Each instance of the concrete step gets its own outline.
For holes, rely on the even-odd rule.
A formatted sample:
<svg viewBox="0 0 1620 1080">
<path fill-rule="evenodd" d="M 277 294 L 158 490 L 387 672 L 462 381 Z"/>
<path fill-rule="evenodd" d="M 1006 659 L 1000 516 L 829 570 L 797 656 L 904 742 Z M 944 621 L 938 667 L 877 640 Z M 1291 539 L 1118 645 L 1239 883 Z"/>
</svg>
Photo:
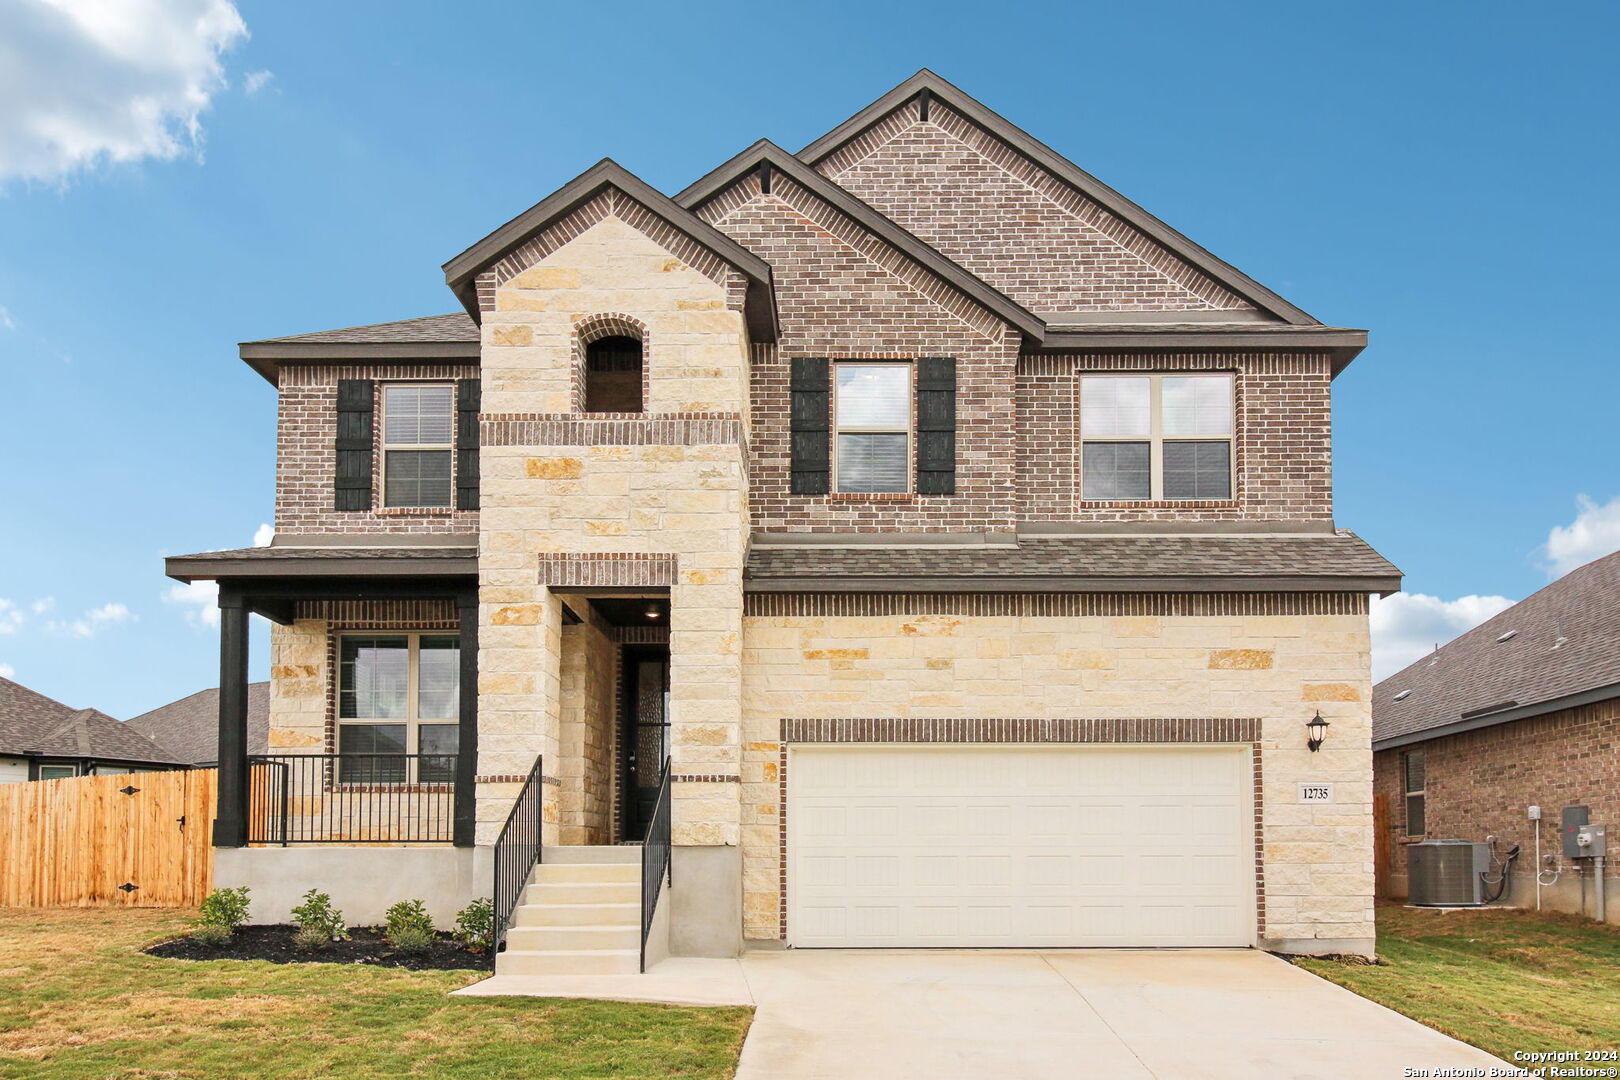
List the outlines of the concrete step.
<svg viewBox="0 0 1620 1080">
<path fill-rule="evenodd" d="M 633 924 L 558 926 L 530 926 L 514 927 L 507 932 L 507 950 L 549 952 L 613 951 L 640 948 L 640 927 L 639 922 Z"/>
<path fill-rule="evenodd" d="M 619 883 L 639 883 L 641 876 L 641 868 L 638 860 L 636 863 L 543 863 L 536 867 L 531 881 L 535 884 L 587 883 L 594 884 Z"/>
<path fill-rule="evenodd" d="M 593 905 L 633 903 L 640 907 L 640 881 L 598 883 L 566 882 L 545 882 L 528 886 L 521 901 L 526 906 L 579 905 Z"/>
<path fill-rule="evenodd" d="M 639 864 L 641 860 L 641 846 L 613 845 L 570 845 L 544 848 L 542 852 L 541 865 L 555 864 L 602 863 L 630 863 Z"/>
<path fill-rule="evenodd" d="M 518 906 L 514 911 L 511 923 L 512 927 L 529 926 L 639 925 L 641 911 L 639 902 L 574 904 L 545 902 Z"/>
<path fill-rule="evenodd" d="M 510 948 L 497 955 L 496 970 L 499 975 L 573 975 L 634 974 L 639 971 L 639 949 L 571 951 L 517 951 Z"/>
</svg>

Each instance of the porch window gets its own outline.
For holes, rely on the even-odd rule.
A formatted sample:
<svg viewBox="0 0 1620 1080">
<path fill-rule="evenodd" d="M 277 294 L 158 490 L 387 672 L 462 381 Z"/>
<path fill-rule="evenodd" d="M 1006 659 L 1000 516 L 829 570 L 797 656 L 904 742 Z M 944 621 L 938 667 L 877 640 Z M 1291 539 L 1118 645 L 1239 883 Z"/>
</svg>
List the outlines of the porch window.
<svg viewBox="0 0 1620 1080">
<path fill-rule="evenodd" d="M 1423 752 L 1410 752 L 1403 755 L 1403 773 L 1405 798 L 1406 836 L 1422 836 L 1426 834 L 1426 772 Z"/>
<path fill-rule="evenodd" d="M 341 783 L 452 783 L 459 738 L 459 637 L 432 633 L 342 635 L 339 652 L 338 748 Z"/>
<path fill-rule="evenodd" d="M 1090 375 L 1081 378 L 1081 430 L 1082 498 L 1091 501 L 1175 501 L 1231 499 L 1233 487 L 1233 436 L 1232 375 Z"/>
<path fill-rule="evenodd" d="M 911 470 L 912 392 L 912 369 L 909 363 L 843 363 L 835 364 L 834 397 L 834 473 L 838 493 L 903 493 L 909 491 Z"/>
<path fill-rule="evenodd" d="M 383 388 L 384 507 L 450 507 L 453 499 L 452 462 L 455 425 L 455 388 L 451 385 L 395 384 Z"/>
</svg>

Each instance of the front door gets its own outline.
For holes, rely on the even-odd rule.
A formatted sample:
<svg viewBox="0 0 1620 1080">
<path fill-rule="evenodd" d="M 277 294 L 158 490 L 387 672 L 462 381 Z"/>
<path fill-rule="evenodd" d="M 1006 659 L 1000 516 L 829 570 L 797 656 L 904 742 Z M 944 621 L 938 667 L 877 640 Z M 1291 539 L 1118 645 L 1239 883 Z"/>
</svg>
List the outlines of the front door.
<svg viewBox="0 0 1620 1080">
<path fill-rule="evenodd" d="M 662 769 L 669 747 L 668 682 L 669 652 L 666 646 L 624 646 L 621 661 L 621 793 L 622 837 L 627 841 L 641 841 L 655 807 Z"/>
</svg>

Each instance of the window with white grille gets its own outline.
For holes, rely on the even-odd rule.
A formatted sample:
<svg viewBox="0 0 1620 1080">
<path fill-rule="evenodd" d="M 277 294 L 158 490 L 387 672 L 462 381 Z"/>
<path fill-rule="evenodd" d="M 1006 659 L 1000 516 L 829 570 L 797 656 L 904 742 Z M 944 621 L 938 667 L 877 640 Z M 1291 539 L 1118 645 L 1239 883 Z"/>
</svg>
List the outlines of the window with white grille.
<svg viewBox="0 0 1620 1080">
<path fill-rule="evenodd" d="M 1234 484 L 1233 421 L 1233 383 L 1231 375 L 1122 374 L 1081 377 L 1081 498 L 1090 501 L 1217 501 L 1231 499 Z"/>
<path fill-rule="evenodd" d="M 453 498 L 452 458 L 455 429 L 455 387 L 449 384 L 396 384 L 383 387 L 383 505 L 387 507 L 451 507 Z"/>
</svg>

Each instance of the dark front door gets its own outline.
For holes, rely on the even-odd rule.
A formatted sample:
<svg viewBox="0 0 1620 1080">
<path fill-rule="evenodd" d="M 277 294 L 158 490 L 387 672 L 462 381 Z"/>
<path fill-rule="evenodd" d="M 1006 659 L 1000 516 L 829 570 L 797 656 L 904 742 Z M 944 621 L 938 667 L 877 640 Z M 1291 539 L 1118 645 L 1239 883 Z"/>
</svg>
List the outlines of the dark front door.
<svg viewBox="0 0 1620 1080">
<path fill-rule="evenodd" d="M 621 774 L 623 781 L 621 791 L 622 837 L 628 841 L 639 841 L 644 837 L 647 824 L 655 807 L 661 772 L 669 748 L 668 689 L 669 652 L 667 646 L 624 646 L 621 665 Z"/>
</svg>

